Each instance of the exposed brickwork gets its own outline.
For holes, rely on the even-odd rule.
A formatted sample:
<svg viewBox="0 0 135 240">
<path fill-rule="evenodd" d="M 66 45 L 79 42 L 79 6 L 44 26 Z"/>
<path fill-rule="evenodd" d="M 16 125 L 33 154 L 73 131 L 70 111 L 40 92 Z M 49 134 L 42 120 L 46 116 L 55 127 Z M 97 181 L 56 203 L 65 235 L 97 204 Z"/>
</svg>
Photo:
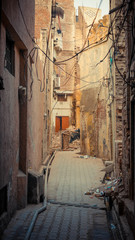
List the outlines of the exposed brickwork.
<svg viewBox="0 0 135 240">
<path fill-rule="evenodd" d="M 134 197 L 134 191 L 133 187 L 134 183 L 134 178 L 133 174 L 134 170 L 133 171 L 134 165 L 133 159 L 134 153 L 134 103 L 134 97 L 135 93 L 134 92 L 134 88 L 129 87 L 132 85 L 132 79 L 128 77 L 130 77 L 130 71 L 135 69 L 135 64 L 133 60 L 135 58 L 133 58 L 131 62 L 132 51 L 131 47 L 133 43 L 133 39 L 132 32 L 128 31 L 125 31 L 126 41 L 125 40 L 126 56 L 125 68 L 126 72 L 126 77 L 123 90 L 124 97 L 123 100 L 123 112 L 122 110 L 123 117 L 123 157 L 122 168 L 124 184 L 126 193 L 127 193 L 132 200 Z M 127 20 L 125 24 L 126 29 L 128 29 L 130 24 L 132 24 L 132 17 L 134 13 L 131 9 L 128 16 L 127 15 Z M 133 4 L 135 5 L 135 1 Z"/>
<path fill-rule="evenodd" d="M 50 4 L 48 0 L 42 1 L 44 0 L 36 0 L 35 3 L 35 38 L 38 39 L 40 38 L 40 33 L 41 29 L 49 29 L 51 17 L 51 9 L 50 11 L 51 6 L 51 2 L 50 0 Z"/>
<path fill-rule="evenodd" d="M 114 31 L 116 39 L 120 31 L 120 36 L 117 42 L 117 53 L 115 59 L 117 64 L 114 68 L 113 77 L 115 77 L 115 81 L 116 113 L 116 137 L 115 146 L 113 150 L 115 152 L 116 170 L 117 175 L 123 174 L 122 175 L 124 187 L 123 191 L 119 197 L 118 195 L 118 203 L 122 200 L 124 203 L 124 214 L 125 214 L 133 232 L 135 233 L 133 224 L 134 220 L 135 198 L 135 189 L 134 174 L 135 170 L 134 165 L 134 131 L 135 127 L 134 112 L 134 95 L 135 97 L 134 87 L 131 87 L 135 77 L 131 78 L 131 70 L 135 71 L 135 67 L 133 47 L 133 28 L 130 32 L 129 28 L 134 25 L 134 11 L 135 1 L 127 1 L 125 5 L 122 10 L 117 14 Z M 111 7 L 114 8 L 124 1 L 115 2 L 115 1 L 111 1 Z M 121 74 L 121 76 L 117 70 L 117 65 Z M 124 25 L 122 25 L 122 20 L 125 20 Z"/>
<path fill-rule="evenodd" d="M 113 142 L 112 140 L 113 148 L 113 159 L 115 163 L 115 168 L 117 177 L 119 175 L 122 169 L 122 118 L 122 113 L 123 93 L 123 86 L 124 82 L 121 76 L 118 71 L 119 70 L 124 76 L 125 70 L 125 44 L 124 46 L 125 38 L 125 34 L 124 30 L 120 30 L 119 26 L 122 24 L 122 13 L 119 13 L 115 18 L 115 28 L 113 28 L 113 34 L 112 36 L 114 41 L 117 41 L 117 50 L 115 45 L 115 47 L 114 54 L 112 50 L 112 54 L 113 58 L 112 70 L 111 81 L 114 98 L 110 108 L 112 112 L 112 130 Z M 119 4 L 111 0 L 111 8 L 114 8 Z M 112 14 L 111 17 L 111 22 L 115 15 Z"/>
</svg>

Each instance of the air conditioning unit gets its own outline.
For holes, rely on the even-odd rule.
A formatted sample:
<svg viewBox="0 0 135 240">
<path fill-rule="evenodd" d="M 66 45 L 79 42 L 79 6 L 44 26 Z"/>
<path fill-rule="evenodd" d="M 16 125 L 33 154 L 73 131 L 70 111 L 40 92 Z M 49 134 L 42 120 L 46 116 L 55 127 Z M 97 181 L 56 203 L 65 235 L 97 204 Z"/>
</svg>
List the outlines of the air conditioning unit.
<svg viewBox="0 0 135 240">
<path fill-rule="evenodd" d="M 54 82 L 54 87 L 55 89 L 59 89 L 60 87 L 60 77 L 55 77 Z"/>
</svg>

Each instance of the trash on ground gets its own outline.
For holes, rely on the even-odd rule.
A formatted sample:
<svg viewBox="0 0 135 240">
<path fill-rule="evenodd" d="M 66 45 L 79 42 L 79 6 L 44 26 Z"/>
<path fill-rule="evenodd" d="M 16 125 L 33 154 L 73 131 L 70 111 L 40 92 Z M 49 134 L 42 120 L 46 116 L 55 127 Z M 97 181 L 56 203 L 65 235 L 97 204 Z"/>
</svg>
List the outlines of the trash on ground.
<svg viewBox="0 0 135 240">
<path fill-rule="evenodd" d="M 87 159 L 91 157 L 88 155 L 81 155 L 80 158 L 82 158 Z"/>
<path fill-rule="evenodd" d="M 111 225 L 111 230 L 117 229 L 116 228 L 116 226 L 115 225 L 111 223 L 110 227 Z"/>
<path fill-rule="evenodd" d="M 91 198 L 96 197 L 101 199 L 101 198 L 103 199 L 105 197 L 113 196 L 115 191 L 116 190 L 117 190 L 118 185 L 119 187 L 123 185 L 121 185 L 122 183 L 122 178 L 120 177 L 116 179 L 112 179 L 111 181 L 108 181 L 104 184 L 98 187 L 93 189 L 93 188 L 86 192 L 85 195 L 91 195 L 90 199 Z"/>
<path fill-rule="evenodd" d="M 97 208 L 97 204 L 95 204 L 90 207 Z"/>
<path fill-rule="evenodd" d="M 75 129 L 77 130 L 71 131 L 70 143 L 72 143 L 74 140 L 79 139 L 80 139 L 80 129 Z"/>
</svg>

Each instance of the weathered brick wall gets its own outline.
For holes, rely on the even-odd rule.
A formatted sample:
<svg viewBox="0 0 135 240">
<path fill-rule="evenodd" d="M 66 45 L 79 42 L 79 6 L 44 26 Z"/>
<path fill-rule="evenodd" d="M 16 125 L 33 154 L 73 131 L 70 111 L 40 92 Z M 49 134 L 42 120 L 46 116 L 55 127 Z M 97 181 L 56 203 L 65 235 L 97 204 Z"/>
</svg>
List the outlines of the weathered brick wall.
<svg viewBox="0 0 135 240">
<path fill-rule="evenodd" d="M 111 15 L 111 22 L 113 21 L 113 26 L 112 28 L 113 32 L 112 39 L 113 37 L 113 42 L 115 42 L 115 47 L 112 51 L 113 64 L 112 65 L 112 76 L 111 78 L 113 90 L 114 99 L 112 105 L 111 103 L 112 119 L 112 132 L 113 142 L 112 140 L 113 148 L 113 159 L 115 163 L 115 167 L 116 175 L 118 176 L 122 170 L 122 138 L 123 134 L 122 129 L 123 124 L 122 119 L 122 113 L 123 93 L 123 87 L 124 83 L 123 79 L 120 74 L 119 71 L 124 75 L 125 71 L 125 32 L 122 25 L 123 23 L 123 18 L 122 11 L 119 11 L 117 15 L 115 13 Z M 111 8 L 114 8 L 118 6 L 122 1 L 117 2 L 115 1 L 111 1 Z M 115 16 L 115 21 L 112 20 Z"/>
<path fill-rule="evenodd" d="M 41 29 L 49 29 L 51 18 L 51 1 L 45 0 L 36 0 L 35 3 L 35 38 L 38 39 L 40 38 L 40 33 Z"/>
<path fill-rule="evenodd" d="M 123 124 L 123 152 L 122 167 L 122 171 L 124 184 L 126 193 L 130 194 L 129 193 L 129 182 L 131 177 L 130 174 L 129 169 L 130 171 L 130 85 L 129 87 L 127 83 L 124 83 L 123 92 L 123 106 L 122 110 Z M 126 49 L 125 53 L 126 55 L 126 65 L 127 65 L 128 61 L 128 44 L 129 32 L 128 34 L 126 33 L 125 49 Z M 126 71 L 128 74 L 128 67 L 129 66 L 125 66 L 126 67 Z M 127 26 L 127 23 L 126 24 Z"/>
<path fill-rule="evenodd" d="M 134 190 L 133 191 L 134 185 L 134 175 L 133 177 L 134 169 L 134 118 L 134 88 L 130 86 L 133 84 L 132 80 L 134 80 L 130 78 L 130 70 L 134 70 L 135 69 L 135 65 L 134 61 L 131 61 L 131 57 L 133 57 L 132 52 L 133 50 L 132 45 L 134 40 L 133 39 L 132 31 L 128 31 L 128 30 L 133 23 L 133 17 L 134 13 L 132 8 L 130 10 L 125 23 L 126 30 L 125 33 L 126 39 L 125 43 L 126 49 L 126 62 L 125 66 L 126 72 L 126 76 L 123 91 L 124 96 L 123 103 L 123 161 L 122 168 L 124 184 L 126 193 L 127 193 L 132 200 L 134 198 L 133 194 Z M 128 3 L 126 7 L 125 9 L 129 8 L 128 7 Z M 134 5 L 135 7 L 135 2 Z"/>
</svg>

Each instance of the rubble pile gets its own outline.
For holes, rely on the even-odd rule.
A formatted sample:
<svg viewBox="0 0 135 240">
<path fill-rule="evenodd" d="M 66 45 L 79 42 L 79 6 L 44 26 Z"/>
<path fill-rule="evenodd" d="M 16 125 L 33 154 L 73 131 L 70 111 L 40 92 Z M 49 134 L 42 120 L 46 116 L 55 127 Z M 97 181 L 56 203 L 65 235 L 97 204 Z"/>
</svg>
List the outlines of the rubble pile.
<svg viewBox="0 0 135 240">
<path fill-rule="evenodd" d="M 51 149 L 54 150 L 62 150 L 60 149 L 67 150 L 74 150 L 80 148 L 80 129 L 75 129 L 75 127 L 71 126 L 65 130 L 57 132 L 52 138 L 52 142 Z"/>
<path fill-rule="evenodd" d="M 74 149 L 72 150 L 80 148 L 80 129 L 75 129 L 75 127 L 71 126 L 68 128 L 69 133 L 70 131 L 70 136 L 69 147 L 71 150 Z"/>
<path fill-rule="evenodd" d="M 55 134 L 52 138 L 52 144 L 51 148 L 54 150 L 60 150 L 61 148 L 61 132 L 60 131 L 56 133 Z"/>
<path fill-rule="evenodd" d="M 80 148 L 80 140 L 77 139 L 75 140 L 71 143 L 69 143 L 69 148 L 72 149 L 76 149 Z"/>
</svg>

